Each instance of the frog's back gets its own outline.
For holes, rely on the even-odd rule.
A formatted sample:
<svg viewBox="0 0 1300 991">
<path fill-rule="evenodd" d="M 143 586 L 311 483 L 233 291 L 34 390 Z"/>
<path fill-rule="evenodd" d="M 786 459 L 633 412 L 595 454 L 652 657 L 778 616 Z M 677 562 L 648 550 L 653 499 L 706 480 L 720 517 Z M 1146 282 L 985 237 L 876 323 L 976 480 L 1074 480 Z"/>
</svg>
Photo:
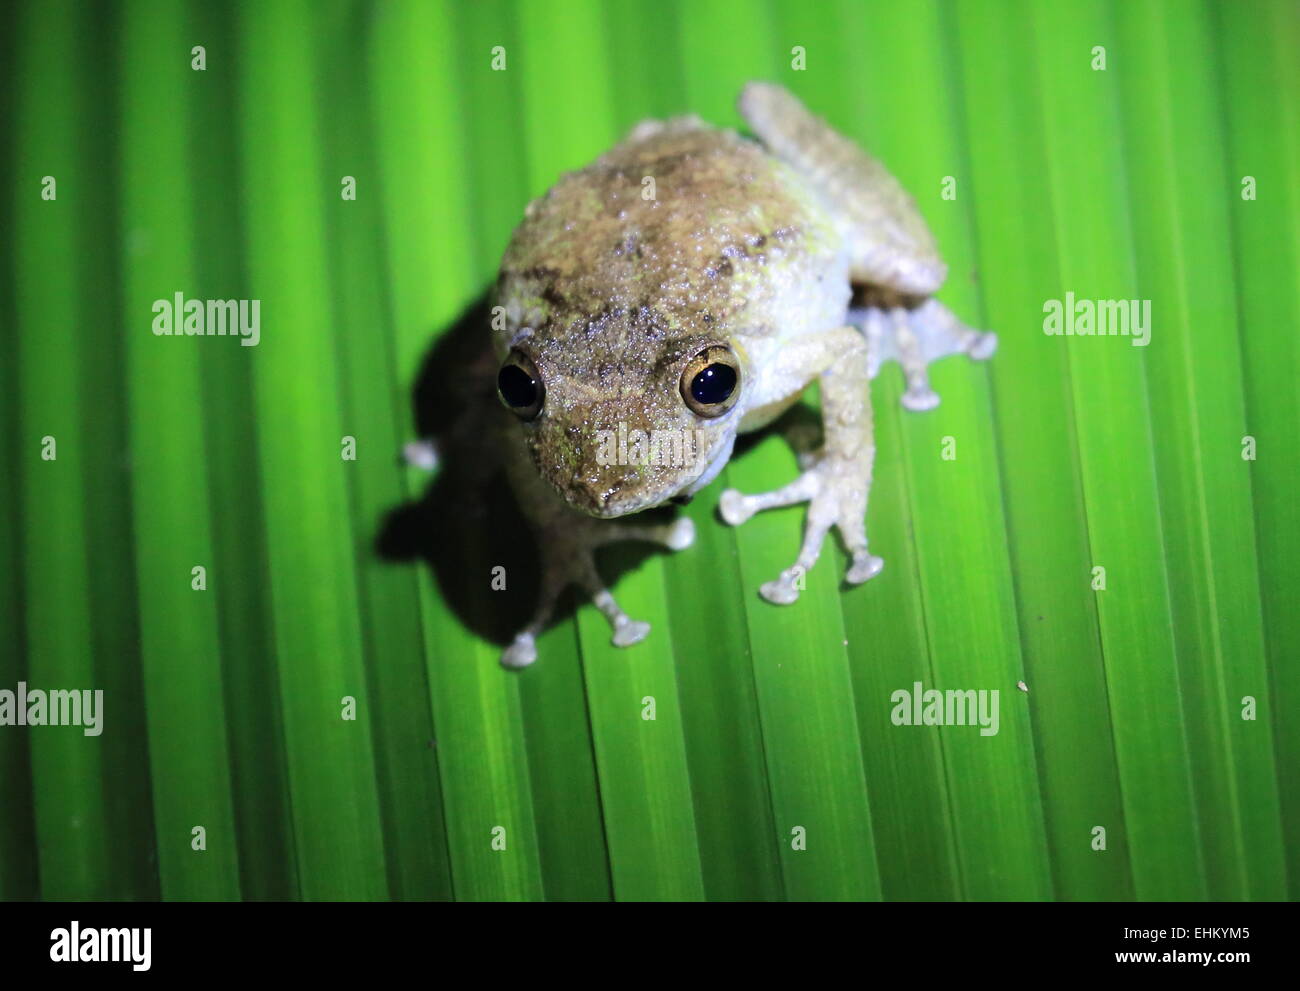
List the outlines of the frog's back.
<svg viewBox="0 0 1300 991">
<path fill-rule="evenodd" d="M 570 173 L 530 206 L 503 260 L 498 294 L 515 326 L 546 327 L 549 336 L 579 335 L 596 315 L 653 313 L 655 324 L 677 332 L 707 333 L 710 327 L 734 327 L 748 309 L 756 316 L 747 333 L 761 336 L 779 331 L 758 316 L 770 311 L 771 296 L 797 280 L 819 280 L 843 266 L 836 227 L 818 194 L 795 170 L 770 155 L 762 146 L 731 131 L 709 128 L 693 118 L 640 124 L 628 138 L 581 171 Z M 847 277 L 841 294 L 847 299 Z"/>
</svg>

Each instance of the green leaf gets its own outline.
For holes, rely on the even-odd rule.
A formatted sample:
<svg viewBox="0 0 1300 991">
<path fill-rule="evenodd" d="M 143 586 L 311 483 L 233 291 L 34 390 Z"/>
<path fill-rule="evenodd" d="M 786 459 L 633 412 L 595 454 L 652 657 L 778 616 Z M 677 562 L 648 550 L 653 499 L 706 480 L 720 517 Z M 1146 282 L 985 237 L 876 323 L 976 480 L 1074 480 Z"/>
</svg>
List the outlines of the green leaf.
<svg viewBox="0 0 1300 991">
<path fill-rule="evenodd" d="M 1294 900 L 1300 880 L 1300 644 L 1296 437 L 1300 435 L 1300 12 L 1287 0 L 1209 4 L 1098 0 L 769 0 L 489 0 L 71 4 L 7 10 L 0 38 L 0 329 L 11 360 L 0 362 L 0 625 L 0 690 L 104 690 L 103 734 L 68 726 L 0 727 L 0 897 L 10 899 L 801 900 Z M 437 347 L 473 321 L 527 201 L 607 149 L 640 120 L 687 113 L 737 128 L 736 93 L 752 78 L 779 82 L 889 166 L 915 198 L 950 267 L 939 298 L 966 322 L 999 333 L 999 351 L 986 365 L 950 357 L 933 369 L 939 409 L 906 413 L 894 364 L 871 384 L 877 448 L 867 530 L 886 569 L 864 587 L 844 588 L 845 553 L 830 540 L 797 605 L 769 606 L 756 590 L 795 560 L 804 510 L 771 510 L 732 530 L 715 513 L 723 487 L 762 492 L 790 481 L 798 466 L 781 435 L 758 438 L 687 509 L 698 539 L 680 554 L 611 550 L 599 563 L 623 609 L 654 627 L 643 644 L 614 649 L 603 617 L 579 598 L 538 641 L 539 663 L 522 673 L 499 667 L 503 616 L 531 608 L 523 542 L 485 500 L 449 513 L 446 544 L 426 540 L 437 483 L 398 459 L 419 433 Z M 153 334 L 153 301 L 258 299 L 262 340 Z M 1045 334 L 1047 306 L 1068 299 L 1150 303 L 1150 338 Z M 917 687 L 998 692 L 999 727 L 899 725 Z M 405 520 L 414 545 L 390 554 L 389 528 Z"/>
</svg>

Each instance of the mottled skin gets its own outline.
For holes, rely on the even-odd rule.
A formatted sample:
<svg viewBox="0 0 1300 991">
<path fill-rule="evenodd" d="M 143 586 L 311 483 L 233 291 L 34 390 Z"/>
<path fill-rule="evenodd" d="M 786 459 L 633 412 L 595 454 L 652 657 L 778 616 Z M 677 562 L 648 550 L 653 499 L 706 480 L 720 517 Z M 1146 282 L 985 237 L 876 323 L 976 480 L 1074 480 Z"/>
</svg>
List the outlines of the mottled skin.
<svg viewBox="0 0 1300 991">
<path fill-rule="evenodd" d="M 740 413 L 703 421 L 684 405 L 678 387 L 683 365 L 709 343 L 729 342 L 741 360 L 742 380 L 756 384 L 786 341 L 842 322 L 850 291 L 844 254 L 826 210 L 794 171 L 733 132 L 709 129 L 690 119 L 645 126 L 585 170 L 565 176 L 547 195 L 531 204 L 501 264 L 497 299 L 506 309 L 506 325 L 493 336 L 502 358 L 514 345 L 533 359 L 546 385 L 546 408 L 537 420 L 524 426 L 524 438 L 538 468 L 574 507 L 606 518 L 633 512 L 708 483 L 729 457 Z M 642 429 L 705 429 L 710 436 L 707 452 L 688 473 L 671 466 L 603 466 L 596 463 L 595 431 L 619 425 Z M 655 180 L 654 198 L 646 198 L 643 177 Z M 792 400 L 804 383 L 791 383 L 784 398 Z M 776 409 L 743 425 L 756 427 Z"/>
<path fill-rule="evenodd" d="M 615 540 L 644 539 L 681 549 L 694 537 L 689 519 L 658 528 L 608 520 L 698 492 L 713 479 L 729 459 L 737 433 L 762 427 L 791 405 L 814 379 L 821 382 L 825 438 L 794 482 L 774 493 L 746 497 L 729 489 L 721 499 L 722 518 L 735 525 L 767 507 L 808 501 L 807 535 L 795 564 L 760 590 L 770 602 L 792 602 L 831 525 L 838 529 L 852 560 L 846 580 L 856 584 L 879 572 L 882 562 L 867 551 L 865 517 L 873 454 L 869 381 L 883 357 L 899 357 L 908 378 L 905 406 L 924 410 L 938 402 L 925 379 L 925 362 L 959 350 L 981 358 L 992 352 L 993 336 L 977 334 L 929 298 L 947 272 L 913 203 L 883 167 L 810 114 L 780 87 L 752 83 L 741 96 L 740 109 L 760 140 L 754 141 L 690 118 L 640 124 L 623 143 L 531 204 L 502 261 L 492 342 L 502 362 L 530 362 L 546 392 L 539 411 L 507 420 L 501 438 L 513 487 L 537 531 L 544 569 L 539 613 L 503 655 L 503 664 L 518 668 L 535 660 L 534 642 L 562 588 L 573 582 L 585 588 L 613 624 L 615 644 L 636 643 L 649 629 L 621 613 L 595 571 L 593 548 Z M 691 463 L 611 464 L 599 455 L 598 432 L 619 429 L 692 432 L 699 454 Z M 702 416 L 684 400 L 698 356 L 712 346 L 732 355 L 740 378 L 726 413 Z M 849 311 L 855 289 L 868 308 Z"/>
</svg>

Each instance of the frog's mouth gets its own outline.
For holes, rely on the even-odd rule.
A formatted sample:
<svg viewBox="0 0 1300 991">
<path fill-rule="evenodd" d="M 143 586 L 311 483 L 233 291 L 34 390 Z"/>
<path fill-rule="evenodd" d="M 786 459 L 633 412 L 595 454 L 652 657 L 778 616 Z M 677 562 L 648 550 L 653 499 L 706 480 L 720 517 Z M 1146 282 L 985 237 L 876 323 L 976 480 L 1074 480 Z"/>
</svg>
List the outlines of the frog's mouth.
<svg viewBox="0 0 1300 991">
<path fill-rule="evenodd" d="M 731 457 L 735 442 L 735 436 L 734 431 L 724 444 L 720 446 L 718 450 L 699 477 L 679 493 L 675 498 L 684 498 L 688 501 L 693 495 L 707 486 L 719 475 Z"/>
<path fill-rule="evenodd" d="M 570 506 L 594 518 L 609 519 L 625 516 L 661 505 L 672 497 L 657 498 L 640 493 L 620 494 L 621 486 L 616 485 L 605 488 L 578 482 L 560 492 Z"/>
</svg>

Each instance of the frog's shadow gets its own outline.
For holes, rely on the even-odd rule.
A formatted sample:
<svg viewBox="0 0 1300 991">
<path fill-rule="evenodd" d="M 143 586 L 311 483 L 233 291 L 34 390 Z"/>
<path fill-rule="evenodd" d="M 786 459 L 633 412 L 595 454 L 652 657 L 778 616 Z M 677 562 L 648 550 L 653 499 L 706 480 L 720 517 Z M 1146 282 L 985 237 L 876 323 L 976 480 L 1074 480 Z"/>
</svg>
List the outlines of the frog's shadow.
<svg viewBox="0 0 1300 991">
<path fill-rule="evenodd" d="M 534 536 L 515 500 L 500 464 L 492 455 L 489 417 L 502 414 L 494 389 L 498 363 L 490 348 L 488 295 L 486 291 L 441 334 L 424 357 L 411 392 L 415 429 L 412 437 L 433 439 L 440 461 L 420 499 L 395 506 L 384 515 L 376 539 L 376 553 L 389 562 L 425 562 L 434 574 L 443 601 L 469 630 L 492 643 L 505 646 L 528 621 L 536 605 L 539 588 L 539 558 Z M 658 549 L 646 544 L 620 544 L 598 553 L 600 572 L 610 586 Z M 571 616 L 578 601 L 571 588 L 561 597 L 553 622 Z"/>
</svg>

